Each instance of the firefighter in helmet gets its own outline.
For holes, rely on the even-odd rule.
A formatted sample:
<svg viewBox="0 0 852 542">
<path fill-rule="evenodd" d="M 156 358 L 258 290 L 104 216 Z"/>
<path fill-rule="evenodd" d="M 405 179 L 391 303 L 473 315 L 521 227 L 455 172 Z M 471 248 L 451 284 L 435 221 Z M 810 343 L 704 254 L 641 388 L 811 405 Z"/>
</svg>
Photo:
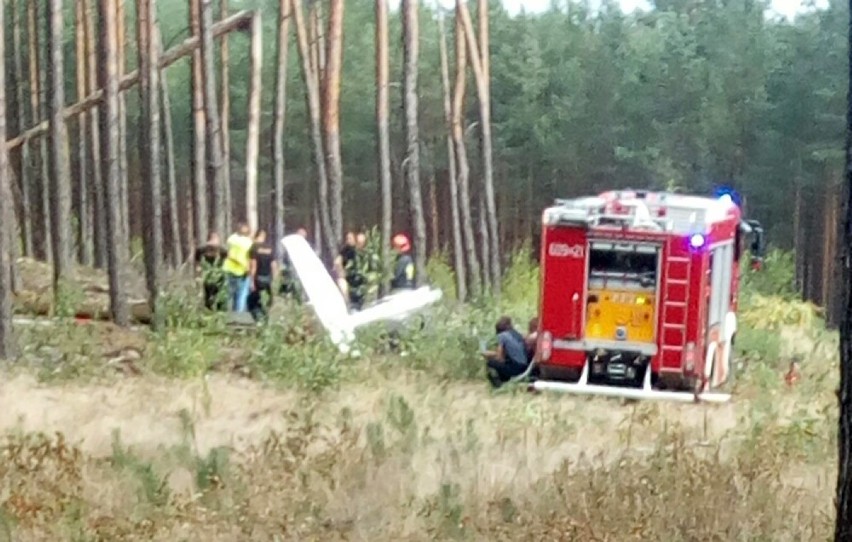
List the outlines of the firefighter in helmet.
<svg viewBox="0 0 852 542">
<path fill-rule="evenodd" d="M 400 233 L 394 236 L 392 240 L 393 249 L 397 253 L 391 285 L 391 290 L 414 289 L 416 286 L 415 282 L 416 272 L 414 260 L 411 254 L 411 244 L 408 238 L 405 234 Z"/>
</svg>

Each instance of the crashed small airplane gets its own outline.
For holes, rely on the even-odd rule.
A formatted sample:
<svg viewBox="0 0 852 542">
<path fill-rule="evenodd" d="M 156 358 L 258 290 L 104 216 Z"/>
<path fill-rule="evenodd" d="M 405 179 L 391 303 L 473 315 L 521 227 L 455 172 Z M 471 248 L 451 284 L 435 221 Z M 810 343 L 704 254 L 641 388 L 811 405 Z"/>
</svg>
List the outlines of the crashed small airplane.
<svg viewBox="0 0 852 542">
<path fill-rule="evenodd" d="M 302 236 L 294 234 L 285 237 L 282 242 L 311 305 L 320 321 L 327 331 L 332 342 L 345 354 L 350 352 L 356 328 L 380 321 L 402 321 L 443 298 L 441 290 L 424 287 L 414 290 L 395 293 L 387 296 L 358 312 L 349 313 L 344 297 L 328 272 L 309 244 Z"/>
</svg>

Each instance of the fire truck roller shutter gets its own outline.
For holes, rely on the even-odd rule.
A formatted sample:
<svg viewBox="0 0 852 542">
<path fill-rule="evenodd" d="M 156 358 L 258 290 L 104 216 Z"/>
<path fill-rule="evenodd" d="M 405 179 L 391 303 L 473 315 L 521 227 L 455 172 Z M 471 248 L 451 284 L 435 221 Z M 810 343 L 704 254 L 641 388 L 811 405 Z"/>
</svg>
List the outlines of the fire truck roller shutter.
<svg viewBox="0 0 852 542">
<path fill-rule="evenodd" d="M 648 243 L 627 243 L 592 241 L 590 248 L 585 338 L 589 340 L 622 341 L 653 343 L 655 339 L 657 280 L 659 261 L 659 246 Z"/>
</svg>

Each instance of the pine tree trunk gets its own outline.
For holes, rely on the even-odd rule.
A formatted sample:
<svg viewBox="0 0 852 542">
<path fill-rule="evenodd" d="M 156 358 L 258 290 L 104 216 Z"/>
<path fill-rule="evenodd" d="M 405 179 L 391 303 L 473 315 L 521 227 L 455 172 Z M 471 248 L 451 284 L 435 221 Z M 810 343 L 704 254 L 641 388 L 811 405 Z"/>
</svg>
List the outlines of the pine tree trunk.
<svg viewBox="0 0 852 542">
<path fill-rule="evenodd" d="M 823 221 L 822 228 L 822 245 L 820 281 L 820 304 L 826 311 L 826 315 L 830 314 L 828 311 L 831 292 L 830 293 L 831 279 L 831 262 L 834 252 L 831 246 L 831 229 L 832 225 L 831 220 L 832 185 L 830 171 L 826 171 L 826 178 L 825 185 L 822 196 L 822 217 Z"/>
<path fill-rule="evenodd" d="M 246 159 L 246 218 L 252 231 L 256 231 L 258 227 L 258 207 L 257 203 L 258 181 L 258 168 L 260 139 L 262 71 L 262 28 L 260 11 L 255 11 L 251 20 L 250 69 L 249 100 Z"/>
<path fill-rule="evenodd" d="M 231 178 L 230 173 L 230 158 L 231 154 L 230 135 L 230 97 L 229 74 L 229 38 L 227 33 L 221 37 L 220 49 L 221 89 L 220 107 L 222 150 L 223 205 L 225 209 L 225 231 L 231 231 L 231 218 L 233 211 Z M 220 0 L 219 6 L 220 14 L 219 20 L 224 20 L 228 15 L 228 0 Z"/>
<path fill-rule="evenodd" d="M 828 218 L 826 223 L 826 227 L 828 234 L 828 257 L 827 261 L 828 273 L 828 289 L 829 293 L 826 305 L 826 318 L 828 326 L 834 328 L 839 324 L 838 297 L 839 297 L 837 265 L 839 260 L 838 255 L 840 247 L 838 241 L 838 225 L 839 221 L 838 210 L 838 195 L 842 186 L 836 186 L 833 182 L 827 203 L 829 207 L 827 214 Z M 837 178 L 833 173 L 831 178 Z"/>
<path fill-rule="evenodd" d="M 107 204 L 103 187 L 100 125 L 101 107 L 93 107 L 88 111 L 89 145 L 90 199 L 93 203 L 94 251 L 94 260 L 96 268 L 104 268 L 108 266 L 107 245 L 107 228 L 106 224 Z M 92 4 L 101 0 L 84 0 L 86 4 L 86 15 L 85 22 L 87 65 L 87 85 L 90 93 L 99 87 L 98 75 L 99 69 L 97 46 L 97 9 Z"/>
<path fill-rule="evenodd" d="M 490 272 L 490 281 L 495 295 L 499 296 L 501 279 L 500 260 L 499 235 L 493 177 L 492 146 L 490 110 L 490 65 L 488 47 L 488 25 L 487 0 L 479 0 L 480 46 L 477 43 L 469 13 L 464 0 L 458 0 L 461 15 L 476 83 L 480 109 L 480 125 L 482 137 L 483 183 L 487 217 L 490 259 L 487 266 Z"/>
<path fill-rule="evenodd" d="M 343 223 L 342 212 L 342 189 L 343 179 L 339 125 L 340 79 L 342 64 L 342 53 L 344 0 L 331 0 L 328 19 L 328 30 L 326 38 L 326 64 L 322 80 L 322 124 L 329 185 L 330 220 L 333 233 L 337 238 L 342 238 Z"/>
<path fill-rule="evenodd" d="M 37 193 L 41 194 L 39 201 L 39 210 L 41 235 L 40 252 L 45 261 L 52 262 L 53 258 L 50 222 L 49 181 L 47 154 L 47 143 L 44 138 L 40 138 L 33 143 L 31 155 L 33 162 L 33 169 L 38 180 Z M 41 121 L 44 117 L 44 108 L 41 98 L 42 92 L 41 49 L 39 45 L 39 30 L 38 5 L 37 0 L 27 0 L 28 47 L 31 112 L 33 120 Z"/>
<path fill-rule="evenodd" d="M 480 241 L 479 245 L 481 253 L 481 261 L 483 265 L 482 274 L 482 280 L 485 292 L 492 292 L 491 276 L 489 272 L 490 267 L 490 240 L 489 238 L 490 234 L 487 223 L 487 214 L 484 194 L 480 191 L 478 198 L 478 207 L 479 229 Z"/>
<path fill-rule="evenodd" d="M 461 224 L 459 208 L 458 179 L 455 153 L 452 136 L 453 114 L 449 73 L 449 66 L 446 35 L 443 16 L 439 16 L 438 20 L 439 32 L 439 47 L 441 67 L 444 113 L 447 133 L 446 140 L 449 178 L 453 244 L 453 258 L 455 271 L 457 296 L 458 300 L 464 302 L 467 297 L 467 281 L 461 230 Z"/>
<path fill-rule="evenodd" d="M 0 359 L 11 359 L 13 354 L 12 301 L 12 286 L 10 248 L 9 236 L 5 234 L 14 229 L 11 206 L 12 194 L 8 165 L 8 155 L 6 145 L 2 144 L 0 148 Z M 6 59 L 5 44 L 5 39 L 0 39 L 0 142 L 6 142 L 6 98 L 5 63 Z M 0 6 L 0 29 L 5 29 L 5 11 L 4 6 Z"/>
<path fill-rule="evenodd" d="M 87 172 L 88 161 L 87 140 L 87 115 L 82 114 L 77 117 L 78 126 L 77 143 L 77 171 L 78 203 L 77 207 L 78 229 L 78 259 L 84 266 L 91 266 L 94 258 L 93 233 L 93 226 L 89 196 L 90 192 L 89 179 Z M 76 92 L 78 101 L 84 99 L 88 92 L 87 85 L 86 22 L 85 24 L 86 12 L 85 0 L 75 0 L 75 18 Z"/>
<path fill-rule="evenodd" d="M 430 172 L 428 184 L 430 212 L 431 242 L 430 246 L 432 250 L 431 256 L 437 256 L 441 251 L 440 226 L 440 212 L 438 204 L 437 191 L 436 171 L 433 166 Z"/>
<path fill-rule="evenodd" d="M 284 198 L 285 166 L 284 137 L 286 121 L 287 74 L 289 31 L 291 7 L 289 0 L 279 0 L 279 8 L 277 30 L 277 64 L 275 109 L 273 142 L 274 174 L 275 211 L 274 224 L 275 246 L 279 247 L 279 241 L 284 237 L 285 213 Z"/>
<path fill-rule="evenodd" d="M 402 0 L 401 8 L 403 20 L 403 53 L 404 57 L 403 76 L 403 104 L 405 119 L 405 135 L 407 147 L 404 169 L 409 192 L 409 202 L 413 220 L 415 256 L 418 284 L 422 284 L 425 276 L 426 256 L 426 230 L 420 179 L 419 149 L 418 102 L 418 85 L 417 81 L 419 50 L 418 9 L 417 0 Z"/>
<path fill-rule="evenodd" d="M 69 231 L 72 198 L 69 174 L 67 129 L 63 114 L 65 102 L 64 83 L 63 34 L 64 21 L 62 7 L 62 0 L 50 0 L 48 4 L 49 14 L 48 50 L 50 55 L 47 92 L 48 98 L 48 117 L 50 121 L 50 150 L 49 157 L 51 216 L 53 251 L 54 288 L 55 300 L 59 304 L 63 294 L 64 282 L 70 272 L 72 263 L 71 238 Z"/>
<path fill-rule="evenodd" d="M 99 63 L 99 86 L 104 89 L 104 99 L 100 131 L 102 155 L 102 177 L 105 190 L 108 268 L 110 299 L 110 304 L 113 320 L 120 326 L 127 326 L 129 322 L 129 308 L 125 289 L 124 272 L 126 264 L 126 250 L 122 234 L 120 194 L 119 159 L 120 147 L 119 140 L 120 120 L 118 74 L 118 54 L 116 12 L 115 0 L 99 0 L 99 20 L 97 26 L 100 32 Z"/>
<path fill-rule="evenodd" d="M 131 256 L 131 234 L 129 212 L 129 193 L 130 195 L 127 158 L 127 119 L 126 100 L 124 94 L 119 89 L 119 178 L 121 221 L 122 236 L 126 253 Z M 117 0 L 116 7 L 118 71 L 119 81 L 126 71 L 126 19 L 125 0 Z"/>
<path fill-rule="evenodd" d="M 377 154 L 377 163 L 381 194 L 381 239 L 382 261 L 387 265 L 390 261 L 389 254 L 392 232 L 393 190 L 392 185 L 390 153 L 389 116 L 389 33 L 387 0 L 376 0 L 375 8 L 376 12 L 376 117 L 378 139 Z M 383 279 L 381 286 L 383 294 L 388 285 Z"/>
<path fill-rule="evenodd" d="M 298 50 L 301 62 L 303 79 L 306 89 L 306 97 L 310 122 L 311 135 L 313 146 L 313 158 L 317 171 L 317 185 L 316 200 L 319 222 L 321 227 L 317 234 L 322 236 L 327 250 L 332 250 L 337 243 L 332 232 L 328 202 L 328 179 L 326 173 L 321 131 L 320 110 L 320 104 L 317 74 L 319 70 L 319 61 L 312 61 L 312 52 L 318 49 L 315 44 L 309 44 L 307 28 L 305 23 L 301 0 L 290 0 L 296 29 Z"/>
<path fill-rule="evenodd" d="M 204 109 L 206 124 L 207 174 L 208 184 L 211 188 L 213 221 L 212 225 L 213 231 L 224 232 L 226 225 L 226 210 L 224 204 L 224 195 L 222 169 L 222 138 L 219 114 L 219 103 L 216 96 L 215 52 L 211 28 L 213 21 L 213 0 L 196 0 L 201 2 L 201 43 Z"/>
<path fill-rule="evenodd" d="M 843 306 L 843 315 L 840 325 L 840 378 L 838 394 L 839 405 L 838 458 L 838 471 L 835 503 L 836 509 L 836 524 L 834 541 L 839 542 L 852 542 L 852 24 L 849 24 L 847 38 L 848 48 L 847 95 L 844 188 L 845 214 L 843 225 L 841 278 Z M 852 11 L 850 11 L 848 22 L 852 22 Z"/>
<path fill-rule="evenodd" d="M 170 96 L 166 69 L 159 72 L 160 79 L 159 84 L 162 125 L 162 131 L 165 169 L 167 186 L 165 191 L 168 198 L 169 252 L 172 263 L 177 268 L 183 261 L 180 227 L 179 209 L 174 146 L 174 137 L 172 124 Z M 158 28 L 156 34 L 158 55 L 162 55 L 163 50 L 161 36 Z M 188 253 L 192 250 L 191 245 L 187 247 Z"/>
<path fill-rule="evenodd" d="M 802 244 L 803 238 L 801 225 L 802 205 L 801 182 L 797 176 L 794 186 L 794 201 L 793 224 L 794 247 L 795 269 L 795 280 L 797 293 L 803 293 L 803 269 L 804 257 Z"/>
<path fill-rule="evenodd" d="M 468 264 L 467 271 L 470 293 L 475 296 L 481 295 L 480 268 L 475 249 L 475 240 L 471 210 L 471 202 L 469 178 L 469 169 L 464 138 L 463 120 L 466 71 L 466 50 L 464 32 L 459 14 L 459 8 L 457 4 L 455 32 L 456 74 L 455 86 L 452 107 L 452 136 L 455 153 L 459 188 L 459 196 L 458 203 L 461 213 L 461 228 L 464 240 L 466 260 Z"/>
<path fill-rule="evenodd" d="M 23 45 L 21 31 L 22 26 L 21 19 L 22 0 L 10 0 L 12 32 L 13 60 L 12 79 L 10 86 L 14 91 L 7 105 L 8 109 L 16 113 L 10 116 L 13 120 L 10 128 L 16 134 L 20 132 L 23 126 L 29 125 L 26 102 L 26 80 L 23 64 Z M 16 159 L 10 159 L 14 164 L 13 170 L 17 176 L 21 189 L 20 221 L 22 249 L 25 256 L 33 256 L 33 228 L 31 206 L 31 178 L 28 166 L 29 159 L 28 146 L 22 146 Z"/>
<path fill-rule="evenodd" d="M 207 176 L 206 125 L 204 104 L 202 54 L 200 48 L 193 51 L 192 62 L 192 103 L 194 126 L 193 151 L 193 169 L 194 225 L 195 241 L 198 246 L 204 243 L 208 234 L 208 227 L 209 218 L 207 200 Z M 201 41 L 201 29 L 200 0 L 190 0 L 190 25 L 193 35 Z M 216 232 L 224 236 L 227 232 Z"/>
<path fill-rule="evenodd" d="M 157 314 L 157 302 L 159 286 L 159 271 L 162 261 L 162 232 L 160 166 L 160 106 L 158 98 L 159 87 L 158 46 L 156 38 L 156 0 L 137 0 L 137 50 L 140 79 L 139 91 L 140 97 L 139 136 L 140 168 L 144 185 L 143 194 L 143 229 L 144 257 L 149 306 L 152 315 L 151 325 L 155 330 L 159 325 L 159 318 Z"/>
</svg>

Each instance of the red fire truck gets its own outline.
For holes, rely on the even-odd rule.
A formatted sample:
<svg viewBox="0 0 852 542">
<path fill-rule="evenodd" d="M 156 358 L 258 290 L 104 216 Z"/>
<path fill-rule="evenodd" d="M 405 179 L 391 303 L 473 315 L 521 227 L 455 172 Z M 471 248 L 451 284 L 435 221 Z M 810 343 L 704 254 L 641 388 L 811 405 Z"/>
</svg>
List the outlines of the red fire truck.
<svg viewBox="0 0 852 542">
<path fill-rule="evenodd" d="M 753 269 L 760 267 L 764 237 L 759 222 L 744 220 L 735 194 L 728 192 L 714 198 L 668 193 L 625 190 L 569 200 L 559 200 L 543 213 L 537 367 L 540 378 L 531 384 L 534 389 L 637 398 L 725 402 L 731 395 L 709 391 L 725 383 L 732 373 L 731 352 L 737 329 L 737 296 L 741 257 L 750 249 Z"/>
</svg>

